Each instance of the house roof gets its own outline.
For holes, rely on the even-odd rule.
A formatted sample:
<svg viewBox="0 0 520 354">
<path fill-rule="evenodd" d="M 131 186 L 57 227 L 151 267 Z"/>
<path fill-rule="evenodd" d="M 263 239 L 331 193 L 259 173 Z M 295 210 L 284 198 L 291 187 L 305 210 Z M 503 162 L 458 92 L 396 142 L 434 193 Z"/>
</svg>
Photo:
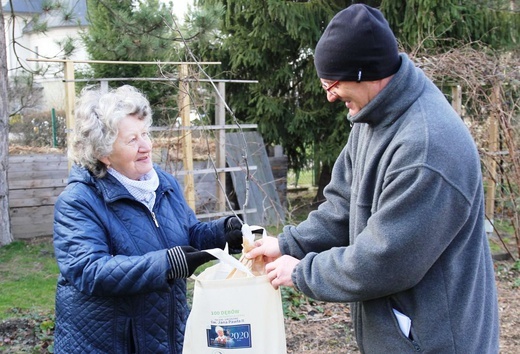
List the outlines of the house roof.
<svg viewBox="0 0 520 354">
<path fill-rule="evenodd" d="M 29 14 L 36 14 L 42 12 L 42 0 L 13 0 L 12 2 L 14 13 L 18 13 L 20 14 L 24 13 Z M 11 3 L 7 0 L 5 5 L 3 6 L 3 10 L 4 14 L 11 13 Z M 4 1 L 1 2 L 4 3 Z"/>
<path fill-rule="evenodd" d="M 12 0 L 12 9 L 10 2 L 6 3 L 3 8 L 4 15 L 12 12 L 19 15 L 39 15 L 38 23 L 46 22 L 49 29 L 51 28 L 77 26 L 85 26 L 89 24 L 86 18 L 87 11 L 86 0 L 63 0 L 50 2 L 47 0 Z M 44 10 L 44 6 L 57 3 L 58 3 L 62 6 L 57 9 Z M 26 32 L 32 30 L 35 24 L 32 19 L 23 30 Z"/>
</svg>

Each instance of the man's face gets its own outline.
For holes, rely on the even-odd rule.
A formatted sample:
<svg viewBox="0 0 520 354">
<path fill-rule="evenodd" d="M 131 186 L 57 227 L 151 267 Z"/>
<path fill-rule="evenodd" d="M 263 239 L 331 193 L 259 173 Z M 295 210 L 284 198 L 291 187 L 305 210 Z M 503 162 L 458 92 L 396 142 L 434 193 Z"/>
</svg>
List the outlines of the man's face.
<svg viewBox="0 0 520 354">
<path fill-rule="evenodd" d="M 337 82 L 331 80 L 321 79 L 322 86 L 326 91 L 328 102 L 334 102 L 337 100 L 344 102 L 351 116 L 354 116 L 376 96 L 381 91 L 384 86 L 382 82 L 384 80 L 372 81 L 363 81 L 359 82 L 351 81 L 341 81 Z"/>
</svg>

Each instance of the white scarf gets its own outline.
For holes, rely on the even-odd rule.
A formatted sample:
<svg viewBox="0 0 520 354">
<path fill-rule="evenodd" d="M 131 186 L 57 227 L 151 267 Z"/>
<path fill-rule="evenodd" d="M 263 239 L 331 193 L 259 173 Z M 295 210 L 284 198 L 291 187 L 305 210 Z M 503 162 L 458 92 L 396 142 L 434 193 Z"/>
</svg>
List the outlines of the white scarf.
<svg viewBox="0 0 520 354">
<path fill-rule="evenodd" d="M 155 202 L 156 196 L 155 192 L 159 185 L 159 179 L 157 174 L 154 168 L 151 169 L 151 171 L 144 175 L 138 180 L 133 180 L 123 175 L 114 169 L 109 167 L 108 172 L 118 180 L 128 191 L 134 198 L 148 207 L 149 210 L 152 211 Z"/>
</svg>

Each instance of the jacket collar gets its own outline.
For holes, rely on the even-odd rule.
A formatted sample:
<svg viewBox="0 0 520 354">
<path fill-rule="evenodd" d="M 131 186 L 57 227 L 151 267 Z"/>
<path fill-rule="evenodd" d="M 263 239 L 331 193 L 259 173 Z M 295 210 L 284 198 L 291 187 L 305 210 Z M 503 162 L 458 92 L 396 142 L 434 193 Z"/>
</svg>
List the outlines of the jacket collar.
<svg viewBox="0 0 520 354">
<path fill-rule="evenodd" d="M 412 104 L 417 99 L 424 88 L 426 77 L 422 71 L 414 65 L 405 53 L 400 53 L 401 63 L 401 67 L 388 84 L 380 93 L 354 116 L 347 116 L 352 123 L 366 123 L 374 127 L 379 126 L 387 126 L 393 124 Z"/>
<path fill-rule="evenodd" d="M 96 189 L 102 196 L 106 203 L 110 203 L 123 198 L 135 199 L 121 183 L 116 178 L 109 174 L 107 174 L 102 178 L 96 178 L 85 168 L 77 165 L 73 165 L 69 177 L 68 183 L 84 183 Z M 173 186 L 164 175 L 164 173 L 158 165 L 154 164 L 154 168 L 156 169 L 159 179 L 159 186 L 156 192 L 157 198 L 165 192 L 169 190 L 173 190 Z"/>
</svg>

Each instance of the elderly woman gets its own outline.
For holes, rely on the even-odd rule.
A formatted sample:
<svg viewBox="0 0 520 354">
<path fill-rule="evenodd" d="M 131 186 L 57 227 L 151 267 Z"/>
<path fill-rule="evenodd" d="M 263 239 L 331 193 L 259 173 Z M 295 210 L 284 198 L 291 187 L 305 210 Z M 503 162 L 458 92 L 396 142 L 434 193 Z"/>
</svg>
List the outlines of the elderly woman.
<svg viewBox="0 0 520 354">
<path fill-rule="evenodd" d="M 242 237 L 240 220 L 233 216 L 209 222 L 199 222 L 185 200 L 181 189 L 176 179 L 152 163 L 152 144 L 149 131 L 152 121 L 152 112 L 148 101 L 138 90 L 130 86 L 123 86 L 104 94 L 97 90 L 84 90 L 76 108 L 76 125 L 72 153 L 75 163 L 72 167 L 67 186 L 56 202 L 54 220 L 54 245 L 60 272 L 57 288 L 56 309 L 55 353 L 181 353 L 186 320 L 189 312 L 186 296 L 186 280 L 198 266 L 212 259 L 210 255 L 199 250 L 218 247 L 223 249 L 227 241 L 231 249 L 241 248 Z"/>
</svg>

